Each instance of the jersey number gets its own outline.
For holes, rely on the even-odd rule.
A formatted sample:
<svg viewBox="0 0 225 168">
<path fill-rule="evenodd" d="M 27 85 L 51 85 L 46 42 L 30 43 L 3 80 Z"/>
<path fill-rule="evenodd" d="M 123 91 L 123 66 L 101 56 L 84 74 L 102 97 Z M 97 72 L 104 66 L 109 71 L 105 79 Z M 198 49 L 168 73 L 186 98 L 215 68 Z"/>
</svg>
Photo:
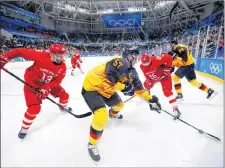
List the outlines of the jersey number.
<svg viewBox="0 0 225 168">
<path fill-rule="evenodd" d="M 184 48 L 180 48 L 179 50 L 178 48 L 179 53 L 182 53 L 184 50 Z"/>
<path fill-rule="evenodd" d="M 161 57 L 160 56 L 156 56 L 156 60 L 161 60 Z"/>
<path fill-rule="evenodd" d="M 47 77 L 45 73 L 43 73 L 42 81 L 46 83 L 48 83 L 52 80 L 53 76 L 50 75 L 48 76 Z"/>
<path fill-rule="evenodd" d="M 117 67 L 118 68 L 123 65 L 123 64 L 120 59 L 115 59 L 114 64 L 113 62 L 113 66 Z"/>
</svg>

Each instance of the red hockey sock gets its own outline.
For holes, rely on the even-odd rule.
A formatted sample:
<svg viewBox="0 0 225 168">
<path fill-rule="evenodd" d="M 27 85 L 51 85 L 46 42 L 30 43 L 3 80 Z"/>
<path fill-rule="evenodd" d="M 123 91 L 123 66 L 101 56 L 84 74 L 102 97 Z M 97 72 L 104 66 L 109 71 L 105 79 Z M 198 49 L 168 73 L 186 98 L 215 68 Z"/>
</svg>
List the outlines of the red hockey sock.
<svg viewBox="0 0 225 168">
<path fill-rule="evenodd" d="M 34 120 L 39 112 L 40 112 L 41 108 L 41 106 L 39 105 L 36 105 L 28 107 L 27 111 L 25 112 L 22 126 L 23 129 L 29 129 Z"/>
</svg>

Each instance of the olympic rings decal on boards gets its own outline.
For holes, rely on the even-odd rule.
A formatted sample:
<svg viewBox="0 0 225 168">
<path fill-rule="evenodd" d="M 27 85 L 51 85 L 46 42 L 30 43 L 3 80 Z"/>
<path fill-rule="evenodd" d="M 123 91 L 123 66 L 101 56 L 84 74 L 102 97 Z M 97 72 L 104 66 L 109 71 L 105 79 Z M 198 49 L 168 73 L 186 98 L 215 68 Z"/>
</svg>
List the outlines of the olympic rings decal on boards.
<svg viewBox="0 0 225 168">
<path fill-rule="evenodd" d="M 209 67 L 211 72 L 211 73 L 215 74 L 213 73 L 218 74 L 222 69 L 222 65 L 220 64 L 214 63 L 210 63 Z"/>
<path fill-rule="evenodd" d="M 136 24 L 134 23 L 136 23 L 134 19 L 129 19 L 127 20 L 117 20 L 119 21 L 114 20 L 110 20 L 109 23 L 111 26 L 117 27 L 132 26 Z"/>
</svg>

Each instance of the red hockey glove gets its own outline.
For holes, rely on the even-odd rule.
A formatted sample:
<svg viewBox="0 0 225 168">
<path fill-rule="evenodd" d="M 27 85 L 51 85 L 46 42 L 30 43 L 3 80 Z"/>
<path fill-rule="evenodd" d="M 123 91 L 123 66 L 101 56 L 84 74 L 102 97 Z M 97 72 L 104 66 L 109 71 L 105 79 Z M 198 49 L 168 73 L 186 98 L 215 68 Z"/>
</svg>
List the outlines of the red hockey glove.
<svg viewBox="0 0 225 168">
<path fill-rule="evenodd" d="M 169 76 L 174 70 L 176 68 L 173 67 L 169 67 L 165 65 L 167 64 L 163 64 L 159 66 L 163 69 L 164 73 L 165 76 Z"/>
<path fill-rule="evenodd" d="M 80 58 L 79 62 L 82 63 L 83 62 Z"/>
<path fill-rule="evenodd" d="M 148 80 L 145 80 L 144 84 L 143 84 L 145 88 L 145 89 L 150 90 L 154 85 L 154 84 L 151 80 L 147 79 Z"/>
<path fill-rule="evenodd" d="M 0 68 L 2 69 L 5 65 L 5 63 L 6 65 L 9 61 L 5 54 L 3 53 L 1 53 L 0 56 Z"/>
<path fill-rule="evenodd" d="M 165 67 L 164 70 L 164 75 L 168 76 L 174 71 L 174 67 Z"/>
<path fill-rule="evenodd" d="M 50 88 L 45 85 L 43 86 L 39 89 L 40 93 L 37 93 L 38 98 L 42 99 L 46 99 L 48 97 L 50 90 Z"/>
</svg>

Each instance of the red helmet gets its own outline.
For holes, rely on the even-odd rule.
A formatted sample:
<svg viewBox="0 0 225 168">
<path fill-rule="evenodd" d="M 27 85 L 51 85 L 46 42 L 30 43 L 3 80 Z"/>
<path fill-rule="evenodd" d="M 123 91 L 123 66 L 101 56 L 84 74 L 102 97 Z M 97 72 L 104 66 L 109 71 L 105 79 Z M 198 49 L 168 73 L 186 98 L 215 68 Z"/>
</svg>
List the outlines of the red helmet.
<svg viewBox="0 0 225 168">
<path fill-rule="evenodd" d="M 75 56 L 80 57 L 80 51 L 79 50 L 75 50 Z"/>
<path fill-rule="evenodd" d="M 60 44 L 52 44 L 49 48 L 50 52 L 57 54 L 65 54 L 66 52 L 66 47 L 65 49 L 64 45 Z"/>
<path fill-rule="evenodd" d="M 54 63 L 61 64 L 61 62 L 66 60 L 66 55 L 67 57 L 66 52 L 66 47 L 65 49 L 64 45 L 60 44 L 52 44 L 49 48 L 49 49 L 51 53 L 52 60 Z"/>
<path fill-rule="evenodd" d="M 149 65 L 151 60 L 150 56 L 146 53 L 144 53 L 143 55 L 142 53 L 141 59 L 141 63 L 145 66 Z"/>
</svg>

